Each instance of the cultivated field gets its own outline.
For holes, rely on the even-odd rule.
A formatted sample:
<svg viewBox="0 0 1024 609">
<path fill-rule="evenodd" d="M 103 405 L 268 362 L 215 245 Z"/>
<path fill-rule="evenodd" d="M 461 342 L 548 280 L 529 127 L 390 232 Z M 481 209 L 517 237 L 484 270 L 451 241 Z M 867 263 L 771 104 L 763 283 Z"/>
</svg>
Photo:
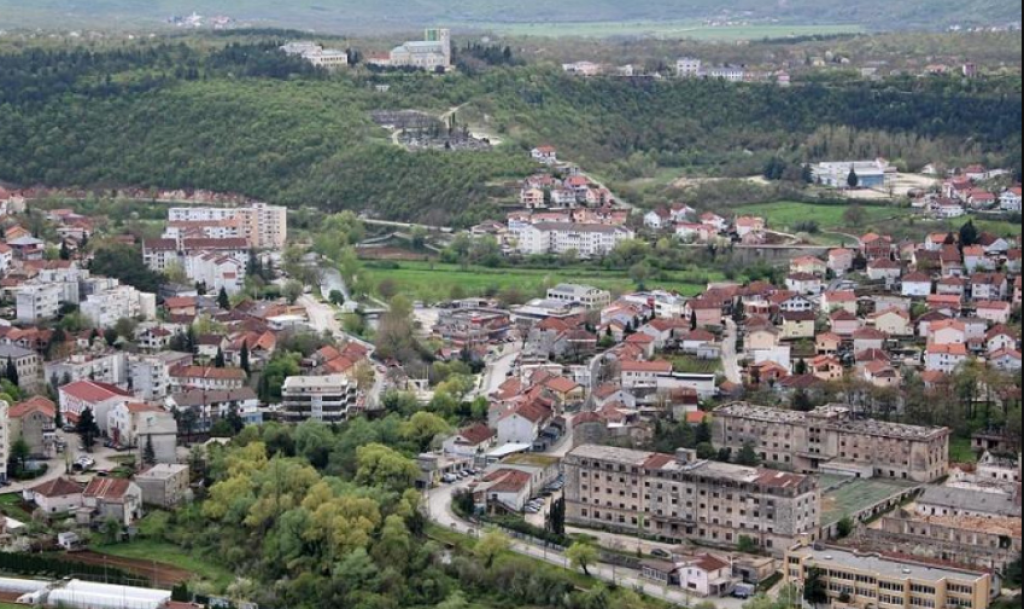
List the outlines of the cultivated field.
<svg viewBox="0 0 1024 609">
<path fill-rule="evenodd" d="M 635 21 L 637 22 L 523 23 L 512 24 L 504 23 L 466 25 L 475 29 L 487 29 L 518 36 L 607 38 L 614 37 L 646 37 L 668 39 L 688 39 L 706 41 L 734 42 L 822 35 L 851 34 L 863 32 L 863 28 L 856 25 L 815 25 L 811 26 L 767 25 L 754 24 L 711 26 L 701 22 L 685 21 Z"/>
</svg>

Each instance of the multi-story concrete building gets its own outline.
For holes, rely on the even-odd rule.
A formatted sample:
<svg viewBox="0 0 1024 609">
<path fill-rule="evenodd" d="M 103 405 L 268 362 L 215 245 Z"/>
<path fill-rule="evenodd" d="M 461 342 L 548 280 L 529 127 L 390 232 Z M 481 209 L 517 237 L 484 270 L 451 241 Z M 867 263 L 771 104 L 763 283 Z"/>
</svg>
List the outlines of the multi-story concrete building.
<svg viewBox="0 0 1024 609">
<path fill-rule="evenodd" d="M 698 460 L 693 451 L 680 451 L 677 456 L 591 445 L 576 447 L 563 462 L 566 479 L 567 520 L 574 524 L 632 534 L 642 533 L 673 542 L 693 540 L 712 545 L 734 547 L 745 537 L 767 550 L 778 554 L 799 541 L 815 541 L 820 524 L 820 490 L 814 477 Z"/>
<path fill-rule="evenodd" d="M 227 391 L 239 390 L 244 387 L 247 379 L 245 371 L 239 368 L 223 368 L 207 367 L 190 365 L 175 368 L 170 371 L 171 385 L 171 393 L 178 393 L 188 390 Z"/>
<path fill-rule="evenodd" d="M 113 327 L 122 319 L 151 320 L 156 318 L 156 294 L 141 292 L 133 287 L 125 285 L 120 285 L 112 289 L 95 293 L 89 296 L 81 305 L 81 314 L 96 327 L 105 328 Z"/>
<path fill-rule="evenodd" d="M 922 427 L 857 419 L 849 409 L 841 406 L 826 406 L 809 413 L 781 410 L 741 403 L 723 406 L 715 411 L 714 426 L 714 442 L 717 447 L 739 450 L 748 445 L 752 445 L 763 461 L 774 466 L 805 473 L 818 472 L 827 467 L 831 471 L 840 471 L 852 476 L 888 478 L 926 483 L 935 481 L 947 475 L 950 431 L 946 428 Z"/>
<path fill-rule="evenodd" d="M 284 248 L 287 238 L 287 209 L 283 207 L 257 203 L 244 207 L 230 208 L 186 207 L 169 209 L 169 222 L 215 222 L 236 218 L 241 219 L 243 236 L 253 248 L 280 250 Z"/>
<path fill-rule="evenodd" d="M 487 309 L 443 309 L 440 314 L 434 330 L 446 343 L 456 348 L 473 347 L 492 344 L 502 341 L 507 337 L 512 325 L 509 313 L 504 311 Z"/>
<path fill-rule="evenodd" d="M 9 363 L 13 363 L 18 373 L 18 384 L 21 389 L 28 392 L 33 392 L 41 386 L 41 376 L 43 369 L 43 358 L 35 351 L 11 345 L 0 345 L 0 366 L 5 366 Z"/>
<path fill-rule="evenodd" d="M 53 284 L 32 284 L 23 286 L 17 290 L 16 301 L 17 321 L 26 324 L 32 324 L 56 318 L 60 310 L 62 290 L 60 286 Z"/>
<path fill-rule="evenodd" d="M 819 546 L 793 548 L 786 554 L 785 575 L 789 583 L 803 586 L 814 572 L 818 572 L 825 581 L 831 601 L 844 603 L 853 607 L 890 607 L 894 609 L 987 609 L 993 597 L 993 580 L 991 574 L 974 572 L 886 558 L 876 554 L 859 554 L 845 549 Z"/>
<path fill-rule="evenodd" d="M 358 405 L 358 390 L 355 384 L 345 375 L 331 375 L 315 377 L 289 377 L 283 386 L 282 417 L 287 422 L 298 423 L 308 420 L 323 422 L 340 422 L 346 420 Z"/>
<path fill-rule="evenodd" d="M 145 401 L 161 401 L 170 395 L 173 384 L 171 373 L 174 369 L 191 365 L 194 357 L 189 353 L 161 352 L 156 354 L 146 355 L 131 355 L 128 359 L 128 376 L 130 385 L 134 393 Z"/>
<path fill-rule="evenodd" d="M 562 255 L 573 251 L 582 259 L 598 258 L 611 253 L 620 242 L 635 238 L 635 233 L 626 227 L 595 224 L 583 224 L 546 222 L 529 225 L 517 225 L 513 231 L 516 241 L 516 251 L 523 255 L 545 255 L 549 254 Z"/>
<path fill-rule="evenodd" d="M 411 41 L 394 48 L 390 53 L 389 65 L 393 67 L 413 67 L 427 70 L 448 69 L 452 64 L 452 49 L 451 32 L 447 29 L 427 29 L 423 41 Z"/>
<path fill-rule="evenodd" d="M 10 410 L 11 406 L 5 401 L 0 400 L 0 459 L 3 459 L 2 463 L 7 464 L 10 460 L 12 436 L 11 438 Z M 0 467 L 0 481 L 7 481 L 7 467 Z"/>
<path fill-rule="evenodd" d="M 567 303 L 578 303 L 590 309 L 600 309 L 610 305 L 612 298 L 610 292 L 590 286 L 574 284 L 561 284 L 548 290 L 547 299 Z"/>
<path fill-rule="evenodd" d="M 677 61 L 677 75 L 681 78 L 699 78 L 703 76 L 703 64 L 702 60 L 695 58 L 682 58 Z"/>
<path fill-rule="evenodd" d="M 147 505 L 152 505 L 167 509 L 173 509 L 187 501 L 189 495 L 190 477 L 190 469 L 188 465 L 172 464 L 158 464 L 143 472 L 136 475 L 134 481 L 142 490 L 143 502 Z"/>
<path fill-rule="evenodd" d="M 112 351 L 108 353 L 85 354 L 81 353 L 72 355 L 65 359 L 46 363 L 44 373 L 46 381 L 58 387 L 76 382 L 89 380 L 114 385 L 122 385 L 128 382 L 127 354 L 122 351 Z"/>
</svg>

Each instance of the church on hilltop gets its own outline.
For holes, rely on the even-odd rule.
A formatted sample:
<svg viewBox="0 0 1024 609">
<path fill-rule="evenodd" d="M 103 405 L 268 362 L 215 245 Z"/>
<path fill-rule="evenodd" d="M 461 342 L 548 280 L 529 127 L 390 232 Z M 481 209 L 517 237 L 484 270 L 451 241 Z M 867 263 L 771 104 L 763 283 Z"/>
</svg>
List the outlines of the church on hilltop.
<svg viewBox="0 0 1024 609">
<path fill-rule="evenodd" d="M 424 40 L 407 42 L 394 48 L 387 59 L 381 58 L 371 62 L 391 67 L 410 67 L 433 71 L 440 69 L 447 70 L 452 66 L 452 51 L 451 34 L 449 29 L 435 29 L 426 30 Z"/>
</svg>

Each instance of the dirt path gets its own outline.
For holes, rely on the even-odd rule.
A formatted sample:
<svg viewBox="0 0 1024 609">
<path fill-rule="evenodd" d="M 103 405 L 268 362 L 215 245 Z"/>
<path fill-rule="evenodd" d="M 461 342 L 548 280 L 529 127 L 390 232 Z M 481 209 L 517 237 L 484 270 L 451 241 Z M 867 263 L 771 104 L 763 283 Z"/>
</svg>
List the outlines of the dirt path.
<svg viewBox="0 0 1024 609">
<path fill-rule="evenodd" d="M 181 582 L 191 580 L 195 574 L 186 570 L 167 564 L 105 555 L 90 551 L 61 555 L 62 560 L 84 563 L 90 565 L 115 567 L 136 575 L 147 578 L 158 588 L 170 588 Z"/>
</svg>

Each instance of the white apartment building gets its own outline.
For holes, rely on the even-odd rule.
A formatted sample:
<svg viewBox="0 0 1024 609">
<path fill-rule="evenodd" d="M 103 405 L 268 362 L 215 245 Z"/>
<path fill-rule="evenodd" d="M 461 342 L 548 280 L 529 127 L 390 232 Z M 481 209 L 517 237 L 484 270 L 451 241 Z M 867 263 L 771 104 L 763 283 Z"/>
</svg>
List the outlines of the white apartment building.
<svg viewBox="0 0 1024 609">
<path fill-rule="evenodd" d="M 162 401 L 171 394 L 172 382 L 171 371 L 177 367 L 191 365 L 193 358 L 192 354 L 171 352 L 162 352 L 150 355 L 131 355 L 128 359 L 130 385 L 134 393 L 145 401 Z"/>
<path fill-rule="evenodd" d="M 185 268 L 190 281 L 205 285 L 209 293 L 218 293 L 222 288 L 231 296 L 242 291 L 245 285 L 246 269 L 247 263 L 234 257 L 211 252 L 199 252 L 185 255 Z"/>
<path fill-rule="evenodd" d="M 340 422 L 346 420 L 357 406 L 358 392 L 356 385 L 345 375 L 331 375 L 314 377 L 289 377 L 285 382 L 282 392 L 282 416 L 285 421 L 295 423 L 311 420 L 322 422 Z"/>
<path fill-rule="evenodd" d="M 694 58 L 685 58 L 677 60 L 677 75 L 681 78 L 700 78 L 703 74 L 703 65 L 702 60 Z"/>
<path fill-rule="evenodd" d="M 611 296 L 610 292 L 590 286 L 574 284 L 562 284 L 548 290 L 547 299 L 565 303 L 578 303 L 583 305 L 590 309 L 598 309 L 603 308 L 611 304 Z"/>
<path fill-rule="evenodd" d="M 745 81 L 746 77 L 746 71 L 742 68 L 730 66 L 721 66 L 712 68 L 706 72 L 707 78 L 724 80 L 731 83 L 741 83 Z"/>
<path fill-rule="evenodd" d="M 23 285 L 17 292 L 16 300 L 17 316 L 17 321 L 26 324 L 32 324 L 56 318 L 60 309 L 61 296 L 63 292 L 61 286 L 54 284 Z"/>
<path fill-rule="evenodd" d="M 156 295 L 142 292 L 130 286 L 121 285 L 112 289 L 92 294 L 81 305 L 81 312 L 95 327 L 106 328 L 112 327 L 121 319 L 131 319 L 152 320 L 156 318 Z"/>
<path fill-rule="evenodd" d="M 283 250 L 287 239 L 287 211 L 285 207 L 268 205 L 263 203 L 256 203 L 246 207 L 234 208 L 186 207 L 173 208 L 169 210 L 168 222 L 216 222 L 237 218 L 241 219 L 243 236 L 247 239 L 253 248 L 262 249 Z"/>
<path fill-rule="evenodd" d="M 92 381 L 114 385 L 122 385 L 128 382 L 128 374 L 127 355 L 120 350 L 107 353 L 94 355 L 90 354 L 75 354 L 63 360 L 46 363 L 44 372 L 47 382 L 62 385 L 82 381 Z"/>
<path fill-rule="evenodd" d="M 635 238 L 635 233 L 626 227 L 591 224 L 553 223 L 539 223 L 534 225 L 518 226 L 513 230 L 517 241 L 516 251 L 523 255 L 560 255 L 574 251 L 583 259 L 602 257 L 610 253 L 622 242 Z"/>
</svg>

